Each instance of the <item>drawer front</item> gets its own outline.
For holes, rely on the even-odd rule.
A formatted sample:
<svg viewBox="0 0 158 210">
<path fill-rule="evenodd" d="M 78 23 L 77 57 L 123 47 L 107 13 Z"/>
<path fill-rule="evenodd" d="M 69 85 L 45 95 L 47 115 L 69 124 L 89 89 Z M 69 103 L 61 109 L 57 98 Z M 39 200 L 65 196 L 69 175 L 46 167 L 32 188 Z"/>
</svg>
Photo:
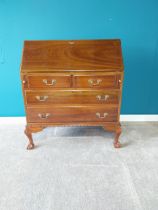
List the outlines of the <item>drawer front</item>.
<svg viewBox="0 0 158 210">
<path fill-rule="evenodd" d="M 74 87 L 79 88 L 117 88 L 118 86 L 118 75 L 109 75 L 101 76 L 103 75 L 99 76 L 100 75 L 96 76 L 75 76 L 74 79 Z"/>
<path fill-rule="evenodd" d="M 119 96 L 118 92 L 110 91 L 28 91 L 30 90 L 26 91 L 26 101 L 28 105 L 41 104 L 86 104 L 118 104 L 119 102 Z"/>
<path fill-rule="evenodd" d="M 28 122 L 32 123 L 35 122 L 41 123 L 48 122 L 48 123 L 55 122 L 61 123 L 66 122 L 111 122 L 117 121 L 117 117 L 118 109 L 117 107 L 106 108 L 98 106 L 99 107 L 87 106 L 61 106 L 54 107 L 53 108 L 49 107 L 39 107 L 41 108 L 29 107 L 27 109 L 27 118 Z"/>
<path fill-rule="evenodd" d="M 66 88 L 71 87 L 71 77 L 69 76 L 28 76 L 28 84 L 29 88 L 51 88 L 49 89 L 56 88 Z"/>
</svg>

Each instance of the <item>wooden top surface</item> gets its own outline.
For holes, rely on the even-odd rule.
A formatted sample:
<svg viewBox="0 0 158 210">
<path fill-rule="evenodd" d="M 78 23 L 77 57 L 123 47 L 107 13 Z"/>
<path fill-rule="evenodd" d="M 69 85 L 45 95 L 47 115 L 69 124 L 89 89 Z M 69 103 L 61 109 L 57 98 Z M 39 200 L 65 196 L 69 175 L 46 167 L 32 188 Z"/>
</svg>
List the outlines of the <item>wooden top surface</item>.
<svg viewBox="0 0 158 210">
<path fill-rule="evenodd" d="M 52 41 L 54 40 L 46 41 L 25 41 L 24 46 L 21 67 L 22 72 L 47 72 L 70 71 L 76 71 L 74 70 L 83 71 L 123 71 L 123 65 L 121 48 L 121 44 L 120 40 L 116 39 L 117 40 L 71 40 L 73 41 L 68 40 L 56 41 L 58 40 Z"/>
</svg>

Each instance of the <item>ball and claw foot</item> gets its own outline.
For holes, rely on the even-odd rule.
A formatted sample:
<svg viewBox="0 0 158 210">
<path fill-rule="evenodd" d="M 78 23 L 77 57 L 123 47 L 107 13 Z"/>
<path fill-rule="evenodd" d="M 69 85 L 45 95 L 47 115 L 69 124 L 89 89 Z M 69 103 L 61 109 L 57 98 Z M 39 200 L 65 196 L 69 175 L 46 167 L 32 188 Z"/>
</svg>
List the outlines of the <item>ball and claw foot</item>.
<svg viewBox="0 0 158 210">
<path fill-rule="evenodd" d="M 114 147 L 116 148 L 120 148 L 121 146 L 120 142 L 119 141 L 119 137 L 122 131 L 121 128 L 121 126 L 118 126 L 116 130 L 116 133 L 114 143 Z"/>
<path fill-rule="evenodd" d="M 114 142 L 114 147 L 116 148 L 120 148 L 121 146 L 120 142 Z"/>
<path fill-rule="evenodd" d="M 24 131 L 27 137 L 28 137 L 29 143 L 27 147 L 27 150 L 31 150 L 34 149 L 35 146 L 33 140 L 31 131 L 27 125 L 25 130 L 26 131 Z"/>
<path fill-rule="evenodd" d="M 34 149 L 35 145 L 33 143 L 29 143 L 27 146 L 27 150 L 30 150 Z"/>
</svg>

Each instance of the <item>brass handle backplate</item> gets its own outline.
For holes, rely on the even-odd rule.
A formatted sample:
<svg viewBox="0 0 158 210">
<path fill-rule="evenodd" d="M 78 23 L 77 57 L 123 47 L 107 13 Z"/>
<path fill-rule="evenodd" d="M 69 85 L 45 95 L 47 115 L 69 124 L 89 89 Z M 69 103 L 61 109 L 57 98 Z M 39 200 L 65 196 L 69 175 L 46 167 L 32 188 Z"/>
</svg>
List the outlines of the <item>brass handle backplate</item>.
<svg viewBox="0 0 158 210">
<path fill-rule="evenodd" d="M 98 95 L 97 94 L 96 99 L 101 101 L 105 101 L 111 96 L 107 95 Z"/>
<path fill-rule="evenodd" d="M 108 114 L 109 113 L 104 113 L 102 114 L 98 112 L 97 111 L 96 116 L 99 118 L 106 118 Z"/>
<path fill-rule="evenodd" d="M 48 113 L 42 114 L 40 113 L 39 112 L 38 117 L 42 119 L 46 119 L 52 114 Z"/>
<path fill-rule="evenodd" d="M 100 79 L 95 79 L 97 80 L 89 79 L 88 81 L 89 85 L 94 86 L 100 85 L 99 84 L 103 81 Z"/>
<path fill-rule="evenodd" d="M 48 96 L 36 96 L 36 99 L 41 102 L 46 101 L 48 98 Z"/>
<path fill-rule="evenodd" d="M 43 83 L 44 83 L 49 86 L 52 86 L 56 84 L 56 80 L 54 79 L 52 79 L 49 83 L 47 79 L 43 79 Z"/>
</svg>

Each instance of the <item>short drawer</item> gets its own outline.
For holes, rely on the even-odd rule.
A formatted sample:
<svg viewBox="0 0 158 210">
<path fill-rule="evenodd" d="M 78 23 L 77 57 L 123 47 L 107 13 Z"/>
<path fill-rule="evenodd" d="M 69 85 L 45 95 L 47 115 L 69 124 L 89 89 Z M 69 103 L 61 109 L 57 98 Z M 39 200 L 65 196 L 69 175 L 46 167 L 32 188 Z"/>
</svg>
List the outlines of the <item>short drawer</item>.
<svg viewBox="0 0 158 210">
<path fill-rule="evenodd" d="M 46 104 L 118 104 L 119 102 L 119 93 L 114 91 L 97 91 L 89 90 L 91 91 L 77 90 L 72 91 L 66 90 L 62 90 L 58 91 L 54 90 L 46 91 L 33 91 L 29 90 L 25 92 L 26 98 L 26 102 L 28 105 L 41 104 L 45 105 Z"/>
<path fill-rule="evenodd" d="M 45 75 L 47 76 L 28 76 L 28 87 L 31 88 L 50 88 L 48 89 L 57 88 L 67 88 L 71 86 L 71 78 L 68 74 L 68 76 L 49 76 Z"/>
<path fill-rule="evenodd" d="M 108 75 L 102 76 L 104 75 L 98 76 L 100 75 L 96 76 L 95 75 L 93 76 L 84 75 L 82 76 L 75 76 L 74 79 L 74 87 L 79 88 L 117 88 L 119 86 L 118 81 L 118 75 L 114 75 L 116 74 L 112 75 Z"/>
<path fill-rule="evenodd" d="M 38 108 L 34 107 L 28 107 L 27 110 L 27 118 L 28 122 L 37 122 L 41 123 L 46 122 L 52 123 L 50 122 L 57 122 L 59 123 L 68 122 L 112 122 L 117 121 L 117 116 L 118 108 L 116 107 L 111 107 L 107 108 L 98 106 L 99 107 L 89 106 L 56 106 L 52 107 L 42 107 Z"/>
</svg>

